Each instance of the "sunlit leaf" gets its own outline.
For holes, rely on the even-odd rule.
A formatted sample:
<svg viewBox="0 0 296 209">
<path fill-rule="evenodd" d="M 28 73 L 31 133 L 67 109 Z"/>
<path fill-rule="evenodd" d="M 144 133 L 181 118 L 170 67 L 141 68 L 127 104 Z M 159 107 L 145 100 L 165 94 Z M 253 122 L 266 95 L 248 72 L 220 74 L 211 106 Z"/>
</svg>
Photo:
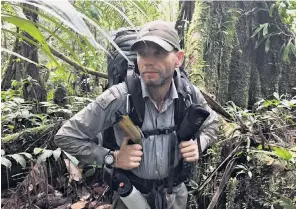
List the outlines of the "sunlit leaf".
<svg viewBox="0 0 296 209">
<path fill-rule="evenodd" d="M 270 7 L 269 12 L 269 16 L 272 17 L 273 17 L 273 11 L 275 7 L 275 4 L 272 4 Z"/>
<path fill-rule="evenodd" d="M 286 149 L 281 147 L 277 148 L 279 147 L 273 147 L 274 153 L 280 157 L 286 160 L 290 160 L 292 157 L 291 153 Z"/>
<path fill-rule="evenodd" d="M 52 156 L 53 152 L 52 150 L 43 150 L 42 154 L 38 157 L 37 161 L 39 162 L 43 162 L 47 160 L 46 159 Z"/>
<path fill-rule="evenodd" d="M 263 34 L 264 38 L 268 33 L 268 29 L 269 25 L 268 23 L 265 23 L 263 29 Z"/>
<path fill-rule="evenodd" d="M 1 151 L 1 156 L 5 155 L 5 152 L 2 148 Z"/>
<path fill-rule="evenodd" d="M 15 154 L 11 155 L 7 155 L 12 158 L 18 163 L 23 167 L 21 168 L 25 168 L 26 166 L 26 161 L 24 157 L 22 155 L 18 154 Z"/>
<path fill-rule="evenodd" d="M 33 153 L 36 155 L 43 151 L 43 149 L 41 148 L 34 148 Z"/>
<path fill-rule="evenodd" d="M 42 45 L 45 50 L 49 53 L 50 53 L 50 49 L 49 49 L 45 40 L 43 36 L 36 26 L 31 22 L 33 21 L 26 20 L 18 17 L 3 15 L 1 15 L 2 19 L 2 21 L 6 21 L 17 26 L 18 27 L 22 30 L 29 34 Z"/>
<path fill-rule="evenodd" d="M 280 96 L 279 95 L 277 92 L 274 92 L 273 95 L 277 100 L 280 100 Z"/>
<path fill-rule="evenodd" d="M 33 159 L 31 154 L 30 153 L 23 152 L 19 153 L 17 153 L 23 155 L 27 158 L 31 160 Z"/>
<path fill-rule="evenodd" d="M 2 156 L 1 159 L 1 164 L 10 169 L 12 165 L 11 161 L 6 158 Z"/>
<path fill-rule="evenodd" d="M 251 179 L 252 177 L 252 172 L 250 171 L 248 171 L 248 175 Z"/>
<path fill-rule="evenodd" d="M 53 155 L 56 161 L 58 160 L 61 154 L 61 148 L 57 148 L 57 149 L 53 151 Z"/>
</svg>

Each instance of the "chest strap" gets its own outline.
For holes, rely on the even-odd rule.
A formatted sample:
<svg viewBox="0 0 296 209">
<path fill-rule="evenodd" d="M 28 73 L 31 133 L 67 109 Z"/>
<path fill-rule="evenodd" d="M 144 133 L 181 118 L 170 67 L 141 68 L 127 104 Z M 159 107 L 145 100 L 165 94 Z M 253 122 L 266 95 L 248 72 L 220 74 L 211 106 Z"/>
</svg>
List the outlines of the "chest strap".
<svg viewBox="0 0 296 209">
<path fill-rule="evenodd" d="M 145 138 L 146 138 L 153 135 L 165 135 L 170 134 L 177 130 L 178 128 L 178 126 L 173 126 L 171 127 L 162 129 L 158 129 L 150 130 L 142 131 L 143 134 Z"/>
</svg>

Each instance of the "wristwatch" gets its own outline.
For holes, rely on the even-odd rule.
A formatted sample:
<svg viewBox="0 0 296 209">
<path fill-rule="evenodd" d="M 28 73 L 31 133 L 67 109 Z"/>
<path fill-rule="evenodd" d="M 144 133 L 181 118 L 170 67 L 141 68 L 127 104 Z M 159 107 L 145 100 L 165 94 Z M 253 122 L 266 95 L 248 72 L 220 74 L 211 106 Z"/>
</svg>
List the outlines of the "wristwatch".
<svg viewBox="0 0 296 209">
<path fill-rule="evenodd" d="M 111 168 L 111 166 L 115 161 L 114 152 L 110 150 L 105 156 L 104 159 L 104 163 L 106 166 L 107 167 Z"/>
</svg>

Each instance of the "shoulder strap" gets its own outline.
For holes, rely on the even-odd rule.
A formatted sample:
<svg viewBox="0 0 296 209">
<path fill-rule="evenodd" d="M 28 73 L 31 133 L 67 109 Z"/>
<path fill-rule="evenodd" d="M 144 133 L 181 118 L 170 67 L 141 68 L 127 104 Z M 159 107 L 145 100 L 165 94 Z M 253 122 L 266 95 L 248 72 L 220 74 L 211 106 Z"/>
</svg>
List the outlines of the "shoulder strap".
<svg viewBox="0 0 296 209">
<path fill-rule="evenodd" d="M 127 85 L 128 91 L 132 98 L 130 106 L 131 107 L 131 111 L 129 114 L 130 117 L 135 124 L 141 128 L 143 123 L 145 111 L 145 103 L 143 98 L 142 95 L 141 85 L 139 75 L 135 73 L 135 67 L 133 63 L 128 63 L 127 75 L 125 80 Z"/>
</svg>

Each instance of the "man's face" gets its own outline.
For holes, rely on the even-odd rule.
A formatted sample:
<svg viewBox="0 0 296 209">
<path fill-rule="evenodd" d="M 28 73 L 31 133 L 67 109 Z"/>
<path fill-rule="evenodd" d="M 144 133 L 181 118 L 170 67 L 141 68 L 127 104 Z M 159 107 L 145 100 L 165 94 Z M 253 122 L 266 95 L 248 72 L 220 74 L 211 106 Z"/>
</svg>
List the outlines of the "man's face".
<svg viewBox="0 0 296 209">
<path fill-rule="evenodd" d="M 152 42 L 147 42 L 140 45 L 137 50 L 137 55 L 138 53 L 137 59 L 140 75 L 147 87 L 151 86 L 152 87 L 159 87 L 164 85 L 172 80 L 175 68 L 179 67 L 180 62 L 178 54 L 180 52 L 173 51 L 169 52 L 164 49 L 158 45 Z M 183 61 L 183 56 L 182 59 Z"/>
</svg>

